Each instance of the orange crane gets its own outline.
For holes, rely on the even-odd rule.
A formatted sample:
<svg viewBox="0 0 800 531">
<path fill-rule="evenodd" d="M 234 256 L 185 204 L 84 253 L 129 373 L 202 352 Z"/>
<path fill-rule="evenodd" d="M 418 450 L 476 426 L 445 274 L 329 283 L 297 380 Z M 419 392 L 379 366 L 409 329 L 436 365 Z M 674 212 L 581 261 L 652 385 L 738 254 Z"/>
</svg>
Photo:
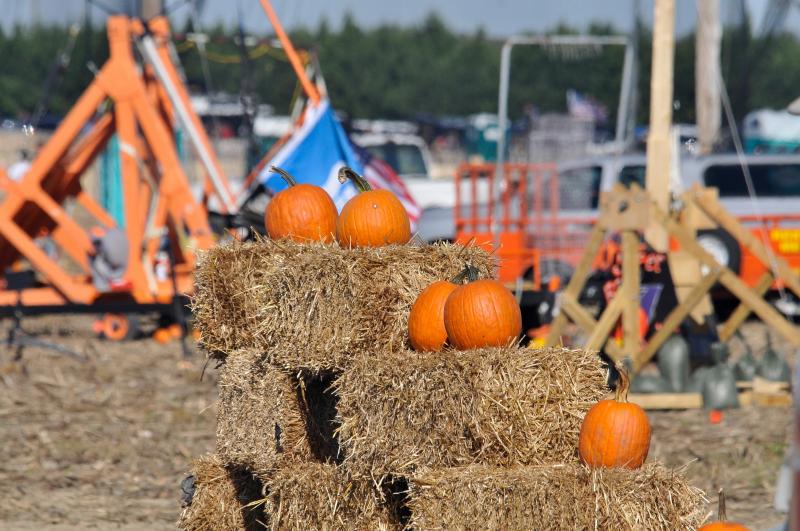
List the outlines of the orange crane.
<svg viewBox="0 0 800 531">
<path fill-rule="evenodd" d="M 32 163 L 31 168 L 19 182 L 11 181 L 0 169 L 0 184 L 6 193 L 0 205 L 0 274 L 25 262 L 37 273 L 31 285 L 9 287 L 5 276 L 0 276 L 0 314 L 8 315 L 21 308 L 24 313 L 63 312 L 83 312 L 117 314 L 144 312 L 174 313 L 177 298 L 192 292 L 196 251 L 210 248 L 217 240 L 210 229 L 205 201 L 195 200 L 177 154 L 173 127 L 179 122 L 186 131 L 206 171 L 205 188 L 208 196 L 215 196 L 221 212 L 233 215 L 237 203 L 198 117 L 191 109 L 188 96 L 167 50 L 169 31 L 167 20 L 159 16 L 147 22 L 114 15 L 108 19 L 109 58 Z M 116 227 L 113 218 L 83 189 L 80 179 L 115 132 L 120 140 L 122 186 L 124 198 L 124 227 Z M 88 231 L 68 213 L 69 207 L 82 208 L 97 226 Z M 44 251 L 37 243 L 43 234 L 58 247 L 60 258 Z M 117 336 L 127 325 L 113 317 L 107 323 L 106 335 Z M 137 45 L 145 63 L 140 69 L 133 54 L 133 46 Z"/>
</svg>

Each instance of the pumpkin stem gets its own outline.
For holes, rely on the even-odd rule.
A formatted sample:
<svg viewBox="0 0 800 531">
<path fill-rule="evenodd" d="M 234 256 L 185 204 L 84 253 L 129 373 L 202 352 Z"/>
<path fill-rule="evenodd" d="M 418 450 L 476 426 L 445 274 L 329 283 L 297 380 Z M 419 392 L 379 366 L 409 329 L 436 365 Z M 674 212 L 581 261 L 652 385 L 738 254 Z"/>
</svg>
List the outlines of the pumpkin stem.
<svg viewBox="0 0 800 531">
<path fill-rule="evenodd" d="M 626 403 L 628 402 L 628 393 L 630 385 L 630 379 L 628 371 L 624 364 L 618 361 L 615 365 L 619 375 L 619 380 L 617 383 L 615 391 L 615 399 L 617 402 Z"/>
<path fill-rule="evenodd" d="M 451 283 L 458 284 L 473 282 L 479 279 L 480 271 L 474 266 L 470 264 L 465 264 L 464 269 L 454 277 L 451 279 Z"/>
<path fill-rule="evenodd" d="M 283 169 L 276 166 L 270 166 L 269 171 L 275 173 L 279 174 L 290 187 L 295 186 L 297 183 L 293 176 Z"/>
<path fill-rule="evenodd" d="M 359 174 L 347 166 L 343 166 L 338 173 L 338 181 L 343 184 L 350 180 L 354 183 L 360 192 L 364 192 L 371 191 L 372 189 L 368 182 Z"/>
<path fill-rule="evenodd" d="M 727 519 L 725 501 L 725 496 L 723 488 L 720 488 L 718 492 L 718 520 L 722 522 L 726 521 Z"/>
</svg>

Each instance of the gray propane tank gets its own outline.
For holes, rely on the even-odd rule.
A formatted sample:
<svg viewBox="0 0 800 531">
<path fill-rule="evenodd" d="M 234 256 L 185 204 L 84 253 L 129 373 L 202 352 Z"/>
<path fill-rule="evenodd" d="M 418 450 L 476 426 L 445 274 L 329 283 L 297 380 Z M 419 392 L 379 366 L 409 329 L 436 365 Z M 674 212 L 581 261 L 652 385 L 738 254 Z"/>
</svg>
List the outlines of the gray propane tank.
<svg viewBox="0 0 800 531">
<path fill-rule="evenodd" d="M 675 334 L 669 337 L 659 349 L 657 361 L 660 373 L 671 389 L 672 392 L 685 392 L 688 386 L 690 374 L 689 361 L 689 346 L 686 340 L 680 335 Z"/>
<path fill-rule="evenodd" d="M 749 344 L 745 340 L 740 331 L 736 330 L 736 335 L 739 340 L 745 347 L 745 353 L 736 363 L 734 367 L 734 373 L 737 381 L 752 381 L 756 374 L 758 363 Z"/>
<path fill-rule="evenodd" d="M 781 382 L 789 382 L 790 376 L 790 369 L 787 362 L 772 348 L 771 338 L 768 329 L 766 335 L 766 340 L 767 346 L 761 361 L 758 366 L 757 371 L 758 376 L 770 381 Z"/>
<path fill-rule="evenodd" d="M 659 375 L 650 374 L 636 375 L 631 384 L 630 391 L 634 393 L 667 393 L 671 390 L 670 385 L 666 380 Z"/>
</svg>

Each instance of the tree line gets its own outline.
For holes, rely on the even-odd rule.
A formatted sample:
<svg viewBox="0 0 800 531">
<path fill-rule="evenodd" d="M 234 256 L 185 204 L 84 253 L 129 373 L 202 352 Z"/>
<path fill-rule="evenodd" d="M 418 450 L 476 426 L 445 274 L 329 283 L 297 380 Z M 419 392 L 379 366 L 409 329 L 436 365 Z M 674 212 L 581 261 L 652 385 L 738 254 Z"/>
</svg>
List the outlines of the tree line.
<svg viewBox="0 0 800 531">
<path fill-rule="evenodd" d="M 316 29 L 299 29 L 291 33 L 296 46 L 316 52 L 335 108 L 355 118 L 413 118 L 421 113 L 437 115 L 466 115 L 479 112 L 496 112 L 501 41 L 488 37 L 482 29 L 467 35 L 455 33 L 434 13 L 415 26 L 385 25 L 367 29 L 358 26 L 348 14 L 336 31 L 324 20 Z M 568 58 L 552 49 L 520 47 L 513 52 L 509 111 L 513 118 L 531 104 L 543 112 L 565 110 L 565 90 L 572 88 L 589 95 L 606 106 L 611 117 L 615 116 L 622 70 L 623 49 L 613 47 Z M 800 50 L 800 40 L 789 32 L 772 37 L 768 43 L 758 42 L 747 25 L 725 29 L 722 50 L 722 70 L 738 119 L 750 110 L 763 107 L 782 108 L 800 94 L 800 70 L 796 66 Z M 24 118 L 34 110 L 43 93 L 45 80 L 58 54 L 68 40 L 68 28 L 57 26 L 15 27 L 12 32 L 0 33 L 0 116 Z M 245 61 L 209 61 L 211 90 L 239 94 L 243 79 L 249 79 L 256 101 L 273 105 L 278 113 L 286 113 L 298 86 L 289 64 L 270 53 Z M 101 66 L 109 53 L 104 27 L 82 27 L 68 65 L 49 101 L 48 112 L 58 115 L 65 114 L 94 76 L 92 65 Z M 688 34 L 676 40 L 675 67 L 675 122 L 694 123 L 694 34 Z M 651 35 L 646 27 L 638 33 L 639 62 L 637 123 L 647 121 L 651 48 Z M 194 28 L 187 26 L 176 31 L 180 60 L 193 91 L 209 89 L 197 47 L 179 39 Z M 207 47 L 213 57 L 241 57 L 235 29 L 218 26 L 206 30 L 209 36 Z M 595 24 L 586 31 L 597 35 L 617 33 L 612 26 Z M 577 33 L 574 28 L 559 26 L 549 33 Z"/>
</svg>

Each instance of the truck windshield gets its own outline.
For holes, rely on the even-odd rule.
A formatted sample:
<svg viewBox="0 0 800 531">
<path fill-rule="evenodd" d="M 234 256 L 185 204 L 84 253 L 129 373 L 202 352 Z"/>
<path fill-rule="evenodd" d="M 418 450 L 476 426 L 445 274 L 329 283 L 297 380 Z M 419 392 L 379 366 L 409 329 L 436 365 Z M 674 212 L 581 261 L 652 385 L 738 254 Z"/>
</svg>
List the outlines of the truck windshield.
<svg viewBox="0 0 800 531">
<path fill-rule="evenodd" d="M 753 183 L 756 196 L 771 197 L 800 196 L 800 164 L 750 164 L 749 168 Z M 704 172 L 705 185 L 718 188 L 720 197 L 745 197 L 749 195 L 742 167 L 737 164 L 729 165 L 711 165 Z"/>
<path fill-rule="evenodd" d="M 371 154 L 385 161 L 398 175 L 405 176 L 427 176 L 427 170 L 421 150 L 417 146 L 410 144 L 398 144 L 390 142 L 385 144 L 375 145 L 366 147 L 366 150 Z"/>
</svg>

